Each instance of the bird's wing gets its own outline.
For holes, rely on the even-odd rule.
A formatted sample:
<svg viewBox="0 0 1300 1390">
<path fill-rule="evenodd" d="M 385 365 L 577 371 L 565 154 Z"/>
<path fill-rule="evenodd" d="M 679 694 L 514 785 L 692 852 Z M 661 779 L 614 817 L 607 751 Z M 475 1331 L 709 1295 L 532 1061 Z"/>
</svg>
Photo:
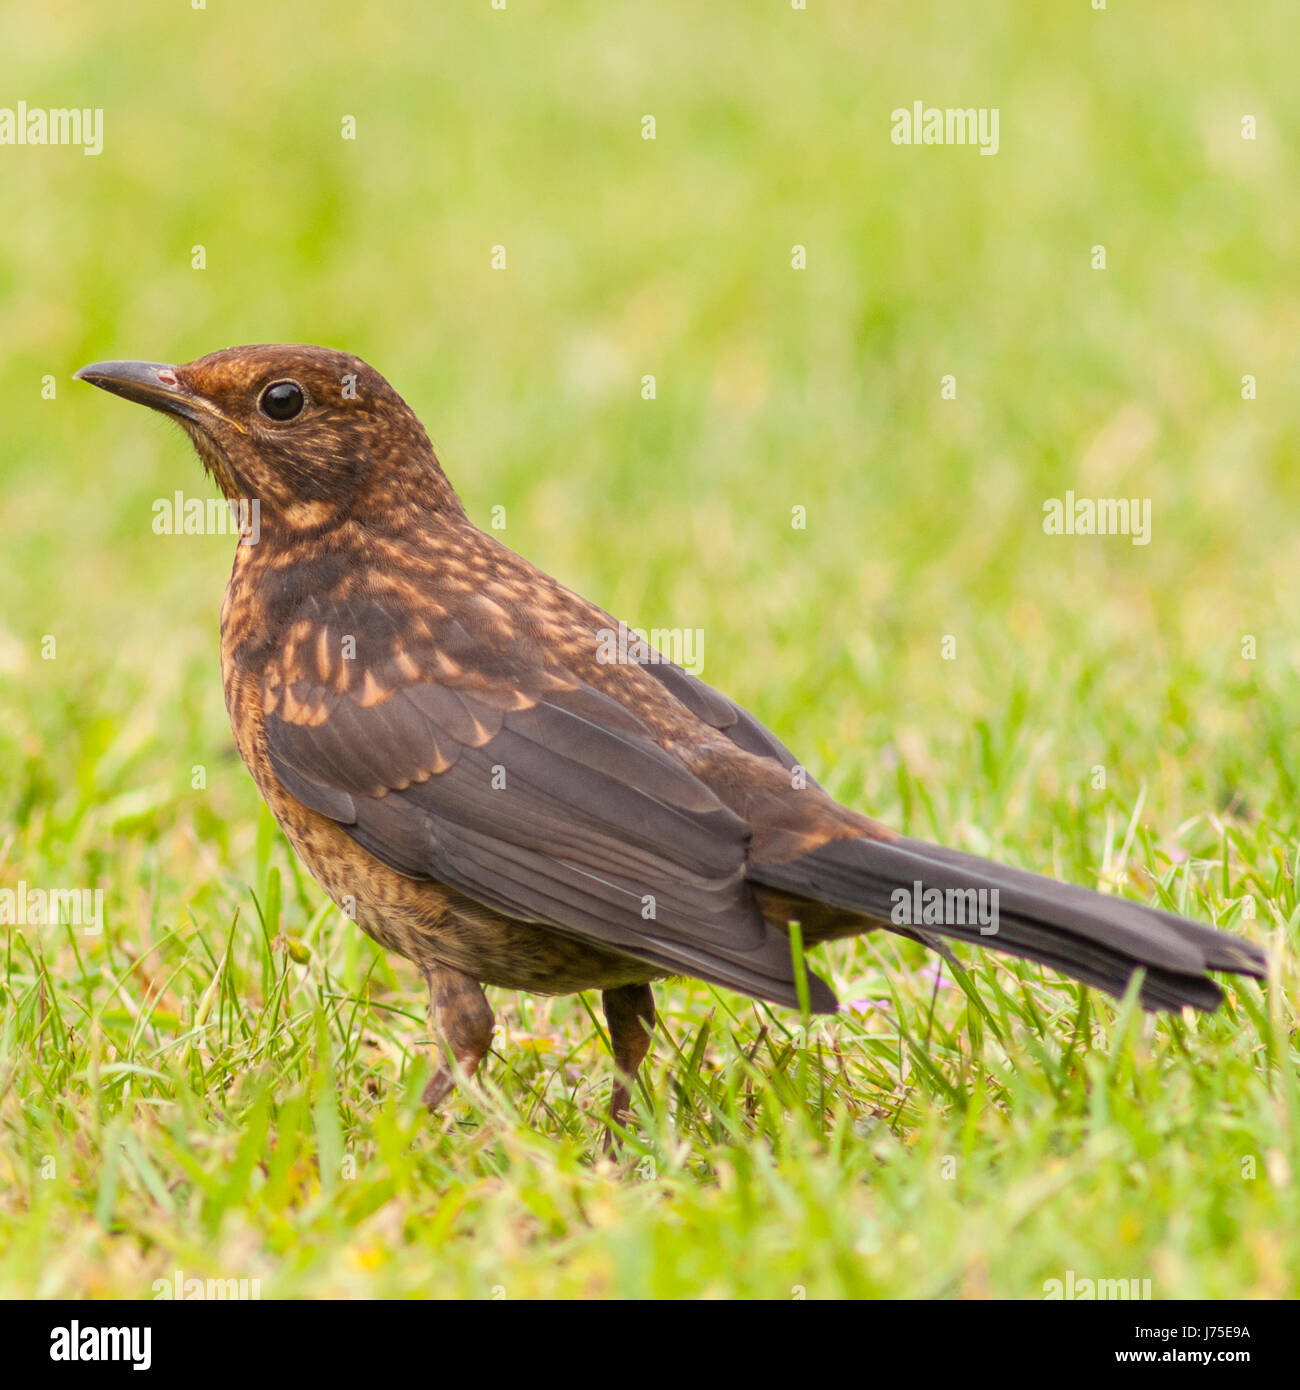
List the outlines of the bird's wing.
<svg viewBox="0 0 1300 1390">
<path fill-rule="evenodd" d="M 540 644 L 504 652 L 451 617 L 414 636 L 392 603 L 373 596 L 307 600 L 263 676 L 263 699 L 269 756 L 277 779 L 296 800 L 337 822 L 375 857 L 405 876 L 433 878 L 512 918 L 539 923 L 673 972 L 687 974 L 778 1002 L 797 1003 L 788 939 L 764 920 L 744 876 L 749 827 L 700 780 L 652 739 L 646 726 L 624 705 L 540 656 Z M 821 981 L 809 977 L 812 1005 L 833 1010 L 835 997 Z"/>
<path fill-rule="evenodd" d="M 721 732 L 733 743 L 748 753 L 776 760 L 789 771 L 801 765 L 794 755 L 778 738 L 747 711 L 726 696 L 680 666 L 664 660 L 644 664 L 644 669 L 659 680 L 666 689 L 699 719 Z M 818 785 L 806 773 L 805 785 Z"/>
</svg>

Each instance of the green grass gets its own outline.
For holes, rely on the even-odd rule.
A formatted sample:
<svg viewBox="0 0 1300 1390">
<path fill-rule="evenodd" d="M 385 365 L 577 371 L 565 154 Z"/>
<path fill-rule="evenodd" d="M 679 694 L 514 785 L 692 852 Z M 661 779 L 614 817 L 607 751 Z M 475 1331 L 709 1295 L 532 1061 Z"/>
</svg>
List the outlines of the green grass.
<svg viewBox="0 0 1300 1390">
<path fill-rule="evenodd" d="M 1205 2 L 1069 7 L 817 4 L 548 5 L 460 6 L 326 4 L 121 11 L 88 4 L 0 12 L 6 102 L 104 107 L 105 152 L 0 147 L 8 215 L 0 228 L 6 564 L 0 568 L 0 887 L 103 888 L 104 931 L 0 927 L 0 1294 L 141 1297 L 163 1277 L 255 1278 L 270 1296 L 1041 1296 L 1049 1278 L 1150 1278 L 1156 1298 L 1300 1293 L 1295 701 L 1300 594 L 1296 254 L 1300 228 L 1293 6 L 1278 0 L 1239 14 Z M 430 1121 L 417 1102 L 429 1061 L 423 995 L 413 969 L 376 951 L 305 876 L 259 801 L 226 730 L 215 650 L 229 539 L 152 535 L 151 501 L 208 487 L 178 431 L 67 379 L 82 362 L 121 355 L 182 361 L 228 343 L 279 340 L 344 345 L 373 361 L 418 410 L 475 518 L 505 505 L 507 542 L 634 625 L 704 629 L 705 673 L 789 741 L 836 796 L 902 829 L 1178 910 L 1253 938 L 1274 953 L 1271 987 L 1232 983 L 1219 1015 L 1154 1019 L 1037 969 L 967 952 L 968 974 L 938 986 L 919 947 L 876 935 L 812 954 L 842 998 L 874 1005 L 813 1023 L 686 981 L 658 989 L 661 1023 L 621 1160 L 599 1156 L 610 1066 L 593 1000 L 493 994 L 501 1034 L 479 1084 Z M 892 147 L 889 111 L 913 102 L 1000 107 L 1001 152 Z M 1153 543 L 1045 536 L 1041 504 L 1065 493 L 1151 497 Z"/>
</svg>

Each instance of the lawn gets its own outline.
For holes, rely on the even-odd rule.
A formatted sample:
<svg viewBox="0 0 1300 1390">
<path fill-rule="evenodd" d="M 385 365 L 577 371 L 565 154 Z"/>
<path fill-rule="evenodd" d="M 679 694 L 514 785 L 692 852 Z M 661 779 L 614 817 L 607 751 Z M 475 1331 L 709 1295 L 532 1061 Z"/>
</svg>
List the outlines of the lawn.
<svg viewBox="0 0 1300 1390">
<path fill-rule="evenodd" d="M 0 924 L 0 1296 L 151 1298 L 158 1280 L 248 1280 L 262 1297 L 1041 1297 L 1052 1279 L 1150 1279 L 1153 1298 L 1300 1295 L 1300 1097 L 1295 710 L 1300 641 L 1299 92 L 1294 4 L 949 4 L 629 3 L 313 4 L 107 7 L 0 8 L 1 104 L 103 109 L 103 151 L 0 144 L 0 341 L 6 558 L 0 569 L 0 889 L 102 891 L 98 925 Z M 500 1035 L 479 1082 L 431 1120 L 418 1101 L 430 1064 L 422 982 L 348 923 L 296 861 L 232 747 L 217 668 L 217 615 L 233 538 L 155 533 L 156 502 L 212 489 L 178 429 L 69 379 L 80 364 L 113 356 L 183 361 L 236 342 L 344 346 L 375 364 L 417 410 L 472 515 L 510 545 L 635 626 L 702 633 L 704 678 L 754 710 L 840 799 L 902 830 L 1179 911 L 1260 942 L 1275 961 L 1269 986 L 1229 981 L 1220 1013 L 1153 1018 L 1036 967 L 966 950 L 960 975 L 906 941 L 876 933 L 816 953 L 846 1008 L 813 1021 L 687 980 L 659 987 L 659 1030 L 621 1155 L 600 1153 L 611 1071 L 597 999 L 492 994 Z M 893 144 L 890 115 L 914 104 L 999 110 L 999 149 Z M 1047 534 L 1043 504 L 1067 496 L 1149 500 L 1150 538 Z"/>
</svg>

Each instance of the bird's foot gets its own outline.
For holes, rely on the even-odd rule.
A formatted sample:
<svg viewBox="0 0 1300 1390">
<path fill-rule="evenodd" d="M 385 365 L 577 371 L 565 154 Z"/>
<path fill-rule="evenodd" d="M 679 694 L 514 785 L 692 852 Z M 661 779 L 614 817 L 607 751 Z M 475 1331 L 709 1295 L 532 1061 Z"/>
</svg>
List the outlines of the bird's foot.
<svg viewBox="0 0 1300 1390">
<path fill-rule="evenodd" d="M 481 986 L 469 976 L 450 967 L 438 966 L 426 971 L 431 1027 L 443 1050 L 450 1050 L 451 1062 L 444 1058 L 423 1091 L 422 1099 L 430 1111 L 438 1109 L 459 1081 L 473 1076 L 490 1046 L 494 1022 L 493 1013 Z"/>
<path fill-rule="evenodd" d="M 602 997 L 616 1072 L 610 1103 L 610 1122 L 605 1129 L 602 1148 L 606 1155 L 611 1155 L 617 1143 L 613 1125 L 625 1125 L 630 1115 L 631 1090 L 638 1068 L 649 1050 L 655 1017 L 653 996 L 650 984 L 624 986 L 604 991 Z"/>
</svg>

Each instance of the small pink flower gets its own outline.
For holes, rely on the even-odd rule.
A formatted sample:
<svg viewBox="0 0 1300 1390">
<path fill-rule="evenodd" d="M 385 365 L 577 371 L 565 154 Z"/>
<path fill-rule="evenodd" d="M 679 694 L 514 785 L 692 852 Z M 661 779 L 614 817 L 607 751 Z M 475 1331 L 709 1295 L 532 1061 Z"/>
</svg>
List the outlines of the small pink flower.
<svg viewBox="0 0 1300 1390">
<path fill-rule="evenodd" d="M 951 988 L 956 987 L 956 981 L 945 977 L 943 973 L 943 966 L 925 966 L 918 972 L 921 978 L 925 979 L 933 985 Z"/>
<path fill-rule="evenodd" d="M 841 1012 L 851 1012 L 860 1016 L 865 1016 L 877 1009 L 889 1009 L 891 1000 L 886 999 L 858 999 L 848 1001 L 839 1007 Z"/>
</svg>

